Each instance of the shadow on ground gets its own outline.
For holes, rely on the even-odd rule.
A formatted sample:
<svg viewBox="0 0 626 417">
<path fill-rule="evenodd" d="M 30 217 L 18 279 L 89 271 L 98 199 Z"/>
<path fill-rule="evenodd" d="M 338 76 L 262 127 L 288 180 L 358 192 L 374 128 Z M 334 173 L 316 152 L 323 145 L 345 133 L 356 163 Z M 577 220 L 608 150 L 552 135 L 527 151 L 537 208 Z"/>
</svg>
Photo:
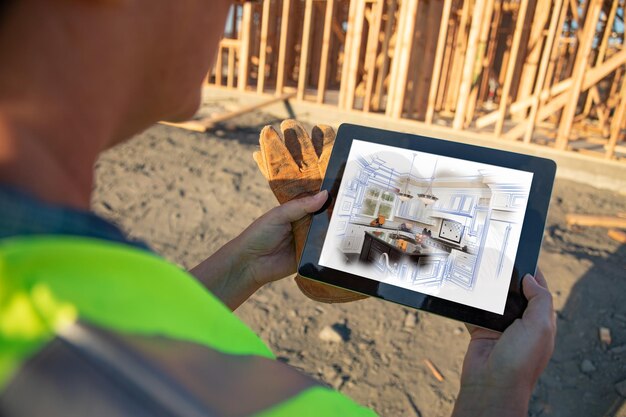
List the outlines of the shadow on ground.
<svg viewBox="0 0 626 417">
<path fill-rule="evenodd" d="M 531 416 L 586 417 L 626 417 L 625 399 L 616 391 L 615 384 L 626 380 L 626 270 L 626 245 L 597 245 L 595 240 L 602 236 L 608 241 L 605 229 L 568 229 L 559 224 L 552 224 L 549 228 L 540 266 L 549 272 L 557 310 L 558 326 L 557 342 L 553 357 L 536 390 L 531 405 Z M 612 341 L 608 346 L 601 343 L 599 336 L 599 327 L 605 327 L 611 329 Z"/>
</svg>

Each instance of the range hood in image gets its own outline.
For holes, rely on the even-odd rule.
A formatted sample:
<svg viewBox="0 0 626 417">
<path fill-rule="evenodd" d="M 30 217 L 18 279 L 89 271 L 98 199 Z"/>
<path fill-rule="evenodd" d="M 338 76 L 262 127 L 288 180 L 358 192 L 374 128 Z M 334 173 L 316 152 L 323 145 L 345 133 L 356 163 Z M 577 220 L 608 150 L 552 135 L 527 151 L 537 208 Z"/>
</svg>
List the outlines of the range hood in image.
<svg viewBox="0 0 626 417">
<path fill-rule="evenodd" d="M 442 214 L 434 213 L 429 215 L 429 217 L 438 219 L 454 221 L 458 222 L 466 226 L 467 224 L 468 219 L 472 217 L 469 215 L 451 214 L 453 213 L 447 214 L 449 213 Z"/>
</svg>

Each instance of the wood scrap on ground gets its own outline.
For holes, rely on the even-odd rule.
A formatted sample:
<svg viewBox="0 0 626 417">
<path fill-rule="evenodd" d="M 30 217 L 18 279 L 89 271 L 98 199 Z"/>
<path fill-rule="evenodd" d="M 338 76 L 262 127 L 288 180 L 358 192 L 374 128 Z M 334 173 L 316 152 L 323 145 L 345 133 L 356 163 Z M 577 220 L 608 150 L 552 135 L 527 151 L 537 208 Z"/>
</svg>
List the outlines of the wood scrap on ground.
<svg viewBox="0 0 626 417">
<path fill-rule="evenodd" d="M 608 232 L 608 236 L 612 239 L 616 241 L 621 243 L 626 244 L 626 232 L 616 229 L 610 229 Z"/>
<path fill-rule="evenodd" d="M 590 226 L 610 228 L 626 228 L 626 218 L 616 216 L 596 215 L 574 214 L 566 214 L 566 222 L 568 226 Z"/>
<path fill-rule="evenodd" d="M 599 338 L 602 343 L 603 344 L 607 346 L 611 344 L 612 340 L 611 336 L 611 332 L 609 328 L 605 327 L 600 327 L 599 330 Z"/>
<path fill-rule="evenodd" d="M 429 369 L 433 375 L 439 382 L 443 382 L 444 381 L 444 377 L 443 376 L 438 370 L 435 366 L 428 358 L 424 359 L 424 362 Z"/>
<path fill-rule="evenodd" d="M 211 116 L 206 118 L 179 123 L 163 122 L 165 121 L 159 122 L 161 124 L 198 132 L 205 132 L 218 124 L 233 118 L 259 109 L 275 103 L 282 101 L 286 102 L 295 96 L 295 93 L 287 93 L 276 97 L 271 97 L 266 100 L 228 112 Z"/>
</svg>

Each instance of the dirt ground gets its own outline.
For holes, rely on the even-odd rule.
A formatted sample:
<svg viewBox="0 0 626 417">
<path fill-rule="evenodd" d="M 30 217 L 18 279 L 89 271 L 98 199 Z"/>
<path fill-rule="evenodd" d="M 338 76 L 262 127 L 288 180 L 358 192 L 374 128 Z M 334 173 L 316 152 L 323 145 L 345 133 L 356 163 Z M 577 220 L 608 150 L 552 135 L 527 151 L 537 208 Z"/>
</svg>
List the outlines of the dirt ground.
<svg viewBox="0 0 626 417">
<path fill-rule="evenodd" d="M 314 302 L 301 295 L 291 277 L 262 288 L 236 312 L 265 340 L 280 359 L 345 393 L 360 403 L 373 408 L 382 416 L 450 416 L 458 389 L 462 360 L 469 337 L 461 323 L 374 299 L 341 305 L 327 305 Z M 276 204 L 273 195 L 255 165 L 251 156 L 258 144 L 258 133 L 263 125 L 276 122 L 259 112 L 236 119 L 204 135 L 162 126 L 155 126 L 132 140 L 104 154 L 97 164 L 97 182 L 92 206 L 100 214 L 116 222 L 133 237 L 147 241 L 158 253 L 187 268 L 194 266 L 240 232 L 256 218 Z M 559 327 L 556 351 L 532 398 L 530 415 L 567 417 L 626 416 L 625 400 L 616 392 L 615 384 L 626 379 L 626 247 L 609 239 L 604 229 L 590 228 L 571 230 L 563 224 L 567 212 L 606 214 L 626 213 L 626 196 L 557 179 L 540 264 L 554 292 Z M 328 326 L 338 330 L 343 339 L 333 342 L 320 337 L 320 332 Z M 610 346 L 603 346 L 598 339 L 599 326 L 610 328 L 613 340 Z M 438 383 L 424 363 L 425 358 L 431 360 L 446 379 Z"/>
</svg>

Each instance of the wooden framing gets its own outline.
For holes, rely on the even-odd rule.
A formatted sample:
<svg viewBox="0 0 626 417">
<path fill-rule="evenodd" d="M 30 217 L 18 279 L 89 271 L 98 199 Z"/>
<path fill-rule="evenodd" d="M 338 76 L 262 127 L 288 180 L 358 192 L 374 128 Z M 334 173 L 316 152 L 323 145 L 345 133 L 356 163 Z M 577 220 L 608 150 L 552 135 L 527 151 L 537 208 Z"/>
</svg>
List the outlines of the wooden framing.
<svg viewBox="0 0 626 417">
<path fill-rule="evenodd" d="M 481 31 L 479 40 L 478 49 L 472 76 L 472 84 L 469 99 L 467 106 L 467 111 L 465 115 L 465 125 L 469 126 L 473 119 L 477 107 L 482 107 L 484 102 L 480 93 L 480 89 L 483 84 L 483 77 L 485 77 L 484 69 L 490 60 L 486 55 L 489 53 L 488 42 L 490 32 L 495 27 L 492 22 L 494 11 L 494 4 L 495 0 L 488 0 L 485 9 Z"/>
<path fill-rule="evenodd" d="M 463 66 L 463 62 L 465 58 L 467 45 L 467 26 L 469 19 L 472 0 L 463 0 L 463 5 L 460 14 L 460 18 L 455 35 L 455 45 L 452 53 L 450 65 L 450 73 L 448 77 L 450 85 L 446 89 L 446 96 L 444 108 L 447 112 L 454 111 L 457 101 L 459 85 Z"/>
<path fill-rule="evenodd" d="M 559 149 L 566 149 L 574 118 L 577 110 L 578 102 L 583 84 L 583 79 L 593 44 L 593 40 L 596 32 L 596 27 L 602 5 L 602 0 L 590 0 L 591 4 L 585 24 L 580 42 L 579 50 L 577 54 L 572 79 L 572 85 L 570 92 L 569 99 L 564 109 L 559 127 L 555 146 Z"/>
<path fill-rule="evenodd" d="M 616 147 L 620 137 L 623 136 L 622 130 L 626 121 L 626 79 L 622 80 L 622 85 L 620 93 L 620 104 L 616 110 L 611 128 L 611 136 L 606 148 L 605 158 L 609 159 L 613 158 Z"/>
<path fill-rule="evenodd" d="M 520 5 L 518 12 L 516 25 L 506 71 L 505 79 L 499 106 L 498 118 L 496 122 L 495 133 L 496 136 L 500 136 L 502 132 L 509 99 L 509 93 L 510 93 L 519 50 L 522 33 L 526 19 L 527 8 L 529 0 L 520 0 Z"/>
<path fill-rule="evenodd" d="M 552 0 L 537 0 L 537 4 L 535 10 L 529 35 L 527 46 L 527 52 L 522 71 L 520 75 L 519 86 L 516 95 L 518 99 L 523 99 L 533 94 L 537 74 L 540 64 L 545 26 L 550 19 L 550 13 L 551 5 L 555 2 Z M 516 114 L 519 117 L 524 118 L 524 111 Z"/>
<path fill-rule="evenodd" d="M 245 3 L 243 6 L 241 28 L 239 40 L 240 40 L 239 59 L 238 78 L 237 76 L 238 88 L 241 91 L 245 91 L 248 83 L 250 46 L 252 11 L 252 3 Z"/>
<path fill-rule="evenodd" d="M 333 23 L 333 15 L 335 4 L 335 0 L 327 0 L 324 23 L 323 43 L 322 47 L 321 56 L 320 70 L 318 84 L 317 102 L 321 104 L 324 100 L 328 76 L 328 63 L 330 50 L 331 34 Z"/>
<path fill-rule="evenodd" d="M 347 86 L 349 82 L 351 52 L 353 48 L 354 34 L 353 36 L 356 24 L 356 19 L 355 17 L 357 6 L 365 0 L 356 0 L 350 2 L 348 15 L 346 35 L 344 46 L 340 88 L 338 106 L 345 109 Z"/>
<path fill-rule="evenodd" d="M 359 59 L 362 45 L 364 22 L 365 16 L 366 0 L 356 0 L 356 8 L 354 16 L 354 25 L 353 29 L 350 33 L 352 40 L 350 49 L 346 53 L 346 60 L 344 68 L 347 72 L 347 80 L 346 89 L 344 92 L 344 108 L 349 110 L 354 107 L 355 92 L 357 84 L 358 72 L 360 61 Z"/>
<path fill-rule="evenodd" d="M 603 64 L 606 54 L 610 37 L 612 33 L 618 7 L 618 1 L 614 1 L 611 6 L 609 14 L 607 15 L 605 25 L 604 24 L 602 39 L 597 53 L 596 60 L 596 64 Z M 589 94 L 586 100 L 585 105 L 583 112 L 586 115 L 588 115 L 591 109 L 593 95 Z M 597 102 L 599 101 L 595 100 Z"/>
<path fill-rule="evenodd" d="M 462 76 L 453 124 L 453 129 L 463 129 L 470 92 L 472 84 L 476 56 L 478 49 L 478 43 L 483 23 L 483 15 L 487 0 L 476 0 L 472 14 L 472 20 L 468 40 L 468 47 L 463 68 Z"/>
<path fill-rule="evenodd" d="M 220 46 L 214 67 L 206 79 L 216 86 L 276 95 L 295 93 L 298 100 L 309 100 L 351 111 L 376 112 L 395 118 L 406 118 L 447 125 L 457 130 L 470 129 L 492 136 L 543 144 L 562 150 L 577 151 L 578 143 L 587 142 L 582 151 L 606 158 L 626 161 L 626 148 L 624 144 L 626 51 L 622 22 L 626 3 L 622 0 L 264 0 L 261 5 L 237 5 Z"/>
<path fill-rule="evenodd" d="M 271 0 L 264 0 L 261 19 L 261 34 L 259 54 L 259 66 L 257 84 L 257 93 L 262 94 L 264 91 L 267 54 L 269 27 L 270 12 Z"/>
<path fill-rule="evenodd" d="M 389 52 L 392 34 L 393 29 L 396 21 L 396 13 L 398 0 L 390 0 L 387 10 L 385 30 L 381 51 L 380 59 L 382 60 L 377 76 L 376 85 L 373 100 L 373 109 L 377 111 L 381 109 L 382 105 L 383 93 L 385 82 L 388 78 L 389 65 L 390 61 Z"/>
<path fill-rule="evenodd" d="M 374 0 L 371 17 L 367 47 L 365 62 L 365 70 L 367 75 L 365 93 L 364 98 L 363 109 L 365 112 L 369 112 L 374 91 L 374 87 L 376 71 L 376 63 L 378 55 L 378 48 L 385 1 L 383 0 Z"/>
<path fill-rule="evenodd" d="M 306 0 L 304 22 L 301 49 L 299 68 L 299 72 L 297 96 L 298 99 L 303 100 L 305 92 L 307 78 L 309 69 L 308 62 L 310 51 L 311 24 L 313 9 L 313 0 Z"/>
<path fill-rule="evenodd" d="M 426 123 L 431 124 L 433 120 L 439 82 L 441 76 L 443 60 L 444 56 L 445 44 L 447 36 L 451 10 L 452 0 L 444 0 L 444 3 L 440 25 L 435 59 L 429 92 L 426 117 L 425 119 Z"/>
<path fill-rule="evenodd" d="M 408 77 L 409 67 L 415 24 L 415 18 L 418 4 L 418 0 L 403 0 L 399 18 L 400 22 L 394 55 L 388 99 L 386 114 L 397 119 L 401 117 L 404 104 L 406 84 Z"/>
<path fill-rule="evenodd" d="M 530 144 L 537 119 L 537 113 L 539 108 L 540 100 L 539 96 L 543 88 L 548 67 L 551 53 L 558 28 L 559 21 L 562 21 L 561 16 L 565 14 L 567 10 L 567 5 L 563 3 L 563 0 L 555 0 L 553 7 L 548 33 L 545 44 L 538 71 L 538 75 L 533 92 L 533 100 L 528 118 L 528 125 L 525 132 L 523 141 Z"/>
<path fill-rule="evenodd" d="M 289 21 L 289 17 L 291 5 L 291 0 L 283 0 L 280 35 L 279 53 L 277 74 L 276 91 L 276 95 L 278 96 L 283 94 L 285 74 L 285 61 L 288 47 L 287 43 L 288 39 Z"/>
</svg>

